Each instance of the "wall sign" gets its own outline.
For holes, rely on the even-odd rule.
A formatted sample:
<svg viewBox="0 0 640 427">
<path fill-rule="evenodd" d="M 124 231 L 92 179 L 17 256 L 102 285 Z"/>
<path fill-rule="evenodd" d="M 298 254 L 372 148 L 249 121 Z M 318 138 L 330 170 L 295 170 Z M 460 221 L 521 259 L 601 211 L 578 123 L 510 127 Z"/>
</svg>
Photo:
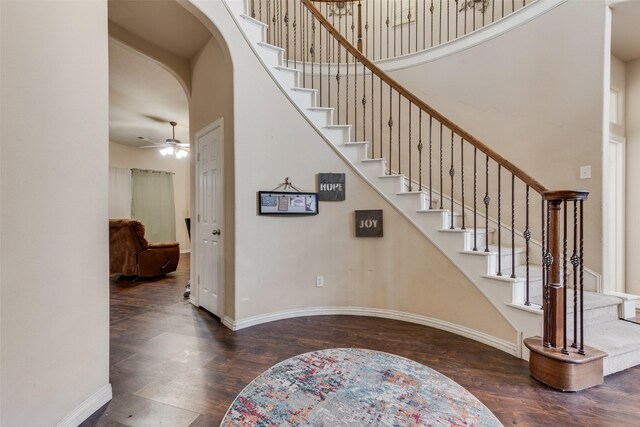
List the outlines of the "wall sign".
<svg viewBox="0 0 640 427">
<path fill-rule="evenodd" d="M 345 173 L 318 173 L 318 200 L 323 201 L 345 201 Z"/>
<path fill-rule="evenodd" d="M 383 237 L 383 210 L 355 210 L 355 223 L 356 237 Z"/>
<path fill-rule="evenodd" d="M 258 191 L 258 197 L 259 215 L 284 214 L 311 215 L 315 215 L 319 213 L 317 198 L 317 193 L 290 192 L 272 191 Z"/>
</svg>

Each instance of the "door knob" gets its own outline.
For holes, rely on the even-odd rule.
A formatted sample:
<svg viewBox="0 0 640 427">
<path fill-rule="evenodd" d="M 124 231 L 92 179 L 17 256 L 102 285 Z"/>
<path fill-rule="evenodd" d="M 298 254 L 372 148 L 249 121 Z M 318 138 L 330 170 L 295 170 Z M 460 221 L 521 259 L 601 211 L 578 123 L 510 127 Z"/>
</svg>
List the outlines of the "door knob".
<svg viewBox="0 0 640 427">
<path fill-rule="evenodd" d="M 214 230 L 212 231 L 212 235 L 219 235 L 221 234 L 221 230 L 219 229 Z"/>
</svg>

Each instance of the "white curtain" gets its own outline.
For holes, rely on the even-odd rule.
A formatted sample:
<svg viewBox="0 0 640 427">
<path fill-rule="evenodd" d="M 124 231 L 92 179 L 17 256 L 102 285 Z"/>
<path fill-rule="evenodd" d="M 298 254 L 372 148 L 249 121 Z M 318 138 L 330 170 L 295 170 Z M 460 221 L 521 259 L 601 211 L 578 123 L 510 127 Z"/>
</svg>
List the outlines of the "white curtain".
<svg viewBox="0 0 640 427">
<path fill-rule="evenodd" d="M 142 221 L 145 226 L 145 238 L 151 242 L 172 242 L 176 240 L 176 223 L 173 181 L 173 173 L 168 172 L 136 169 L 131 169 L 132 185 L 131 210 L 132 218 Z"/>
<path fill-rule="evenodd" d="M 131 170 L 123 168 L 109 167 L 109 218 L 131 218 Z"/>
</svg>

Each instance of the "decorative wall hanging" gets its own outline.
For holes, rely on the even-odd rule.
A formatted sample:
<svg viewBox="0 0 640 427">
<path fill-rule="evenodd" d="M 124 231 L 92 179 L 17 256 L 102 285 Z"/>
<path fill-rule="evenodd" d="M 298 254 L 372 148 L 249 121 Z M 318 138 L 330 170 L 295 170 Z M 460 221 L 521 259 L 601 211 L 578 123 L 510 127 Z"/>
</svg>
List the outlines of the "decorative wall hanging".
<svg viewBox="0 0 640 427">
<path fill-rule="evenodd" d="M 462 12 L 466 9 L 473 9 L 479 12 L 484 14 L 488 8 L 491 0 L 464 0 L 458 12 Z"/>
<path fill-rule="evenodd" d="M 355 210 L 355 233 L 356 237 L 383 237 L 383 210 Z"/>
<path fill-rule="evenodd" d="M 301 191 L 290 182 L 289 178 L 285 178 L 285 182 L 281 184 L 272 191 L 258 191 L 258 210 L 260 215 L 276 215 L 280 214 L 307 215 L 315 215 L 319 214 L 318 197 L 317 193 Z M 275 191 L 281 188 L 286 189 L 292 188 L 297 191 Z"/>
<path fill-rule="evenodd" d="M 345 177 L 345 173 L 318 173 L 318 201 L 344 201 L 346 196 Z"/>
</svg>

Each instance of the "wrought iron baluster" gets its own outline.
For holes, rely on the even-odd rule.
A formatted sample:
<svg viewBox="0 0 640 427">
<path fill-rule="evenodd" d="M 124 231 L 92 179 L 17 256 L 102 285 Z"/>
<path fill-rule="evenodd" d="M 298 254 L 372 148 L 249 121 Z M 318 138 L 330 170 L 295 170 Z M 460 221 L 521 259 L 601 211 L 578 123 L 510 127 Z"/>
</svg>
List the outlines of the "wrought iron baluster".
<svg viewBox="0 0 640 427">
<path fill-rule="evenodd" d="M 573 296 L 573 324 L 574 328 L 573 333 L 573 342 L 570 347 L 578 348 L 577 343 L 578 339 L 577 333 L 578 321 L 577 317 L 578 313 L 578 272 L 580 261 L 578 254 L 578 221 L 577 202 L 575 199 L 573 202 L 573 251 L 571 259 L 573 270 L 573 285 L 574 289 Z"/>
<path fill-rule="evenodd" d="M 563 317 L 563 347 L 561 351 L 564 354 L 569 354 L 567 348 L 567 312 L 566 308 L 567 294 L 567 201 L 565 198 L 563 205 L 563 266 L 563 276 L 562 280 L 563 286 L 563 305 L 562 309 Z"/>
<path fill-rule="evenodd" d="M 477 147 L 474 146 L 473 165 L 473 180 L 474 186 L 473 195 L 474 193 L 473 200 L 473 216 L 474 238 L 473 251 L 477 251 L 477 190 Z M 488 230 L 485 230 L 485 240 L 488 241 Z"/>
<path fill-rule="evenodd" d="M 255 19 L 256 17 L 255 9 L 255 5 L 254 1 L 256 0 L 251 0 L 251 17 Z"/>
<path fill-rule="evenodd" d="M 423 148 L 422 135 L 422 109 L 419 109 L 419 142 L 418 146 L 419 158 L 419 191 L 422 191 L 422 152 Z"/>
<path fill-rule="evenodd" d="M 401 168 L 401 141 L 402 143 L 401 134 L 402 124 L 401 120 L 402 102 L 401 104 L 402 99 L 401 95 L 398 91 L 398 147 L 398 169 L 397 173 L 400 174 L 402 173 Z"/>
<path fill-rule="evenodd" d="M 392 155 L 392 136 L 393 132 L 392 103 L 393 103 L 392 96 L 392 88 L 390 85 L 389 90 L 389 110 L 390 108 L 388 125 L 389 127 L 389 147 L 388 174 L 391 175 Z"/>
<path fill-rule="evenodd" d="M 440 123 L 440 209 L 443 209 L 443 201 L 444 197 L 443 188 L 443 134 L 443 125 L 444 124 Z"/>
<path fill-rule="evenodd" d="M 515 259 L 515 176 L 512 172 L 511 177 L 511 235 L 512 257 L 512 263 L 511 267 L 512 271 L 511 278 L 516 278 Z"/>
<path fill-rule="evenodd" d="M 550 240 L 551 232 L 551 219 L 549 211 L 550 207 L 550 203 L 546 201 L 546 220 L 545 220 L 547 231 L 547 239 L 546 244 L 547 250 L 543 259 L 544 263 L 545 276 L 544 289 L 544 315 L 545 319 L 544 326 L 545 324 L 543 346 L 547 348 L 551 348 L 551 333 L 550 320 L 551 316 L 550 303 L 551 292 L 550 279 L 550 270 L 553 259 L 549 249 L 551 244 Z"/>
<path fill-rule="evenodd" d="M 409 100 L 409 126 L 408 130 L 409 134 L 408 155 L 409 163 L 408 161 L 409 183 L 409 191 L 412 191 L 412 104 Z"/>
<path fill-rule="evenodd" d="M 585 356 L 584 341 L 584 219 L 583 200 L 579 200 L 579 211 L 580 219 L 579 223 L 580 233 L 580 265 L 580 276 L 579 280 L 580 290 L 580 347 L 578 353 Z"/>
<path fill-rule="evenodd" d="M 310 45 L 311 64 L 311 88 L 315 90 L 315 78 L 316 56 L 315 46 L 316 36 L 316 26 L 315 17 L 316 16 L 312 15 L 311 30 L 312 28 L 312 37 Z M 306 75 L 306 70 L 304 70 L 304 71 Z"/>
<path fill-rule="evenodd" d="M 367 87 L 366 82 L 366 68 L 364 62 L 362 65 L 363 84 L 362 97 L 361 104 L 362 102 L 362 119 L 363 137 L 363 141 L 367 140 L 366 130 L 367 132 L 366 121 L 366 103 L 367 105 L 366 90 Z M 372 78 L 373 80 L 373 75 Z"/>
<path fill-rule="evenodd" d="M 433 0 L 431 0 L 430 11 L 431 19 L 431 24 L 430 28 L 431 32 L 430 39 L 430 47 L 433 47 L 434 39 L 434 7 Z"/>
<path fill-rule="evenodd" d="M 497 177 L 498 181 L 498 205 L 497 203 L 498 224 L 497 228 L 498 234 L 497 245 L 498 243 L 498 267 L 497 276 L 502 276 L 501 265 L 501 257 L 502 253 L 501 248 L 502 244 L 501 239 L 501 203 L 502 199 L 501 192 L 501 164 L 498 163 Z"/>
<path fill-rule="evenodd" d="M 432 151 L 433 145 L 432 136 L 433 118 L 430 114 L 429 119 L 429 209 L 433 209 L 433 195 L 432 172 L 433 170 L 432 165 L 432 159 L 433 155 Z"/>
<path fill-rule="evenodd" d="M 460 143 L 461 169 L 461 206 L 462 224 L 461 229 L 464 230 L 466 229 L 465 224 L 465 198 L 464 175 L 464 140 L 461 136 Z"/>
<path fill-rule="evenodd" d="M 447 0 L 447 23 L 446 27 L 447 31 L 447 41 L 451 40 L 450 39 L 450 0 Z"/>
<path fill-rule="evenodd" d="M 450 221 L 450 229 L 454 229 L 454 182 L 455 170 L 453 162 L 454 162 L 454 133 L 455 132 L 451 131 L 451 142 L 450 165 L 450 169 L 449 171 L 451 188 L 450 197 L 450 204 L 451 208 L 450 213 L 451 220 Z"/>
<path fill-rule="evenodd" d="M 285 7 L 286 9 L 284 17 L 285 31 L 285 42 L 286 60 L 287 68 L 289 65 L 290 52 L 289 45 L 289 0 L 286 0 Z"/>
<path fill-rule="evenodd" d="M 488 230 L 489 218 L 489 207 L 491 199 L 489 193 L 489 155 L 486 155 L 485 170 L 485 196 L 483 200 L 485 207 L 485 230 Z M 488 239 L 485 239 L 485 248 L 484 252 L 489 252 L 489 246 Z"/>
<path fill-rule="evenodd" d="M 530 206 L 530 188 L 528 184 L 526 186 L 526 195 L 525 222 L 526 222 L 524 234 L 525 241 L 526 261 L 526 272 L 525 305 L 530 306 L 530 241 L 531 237 L 530 224 L 530 218 L 529 214 Z"/>
</svg>

